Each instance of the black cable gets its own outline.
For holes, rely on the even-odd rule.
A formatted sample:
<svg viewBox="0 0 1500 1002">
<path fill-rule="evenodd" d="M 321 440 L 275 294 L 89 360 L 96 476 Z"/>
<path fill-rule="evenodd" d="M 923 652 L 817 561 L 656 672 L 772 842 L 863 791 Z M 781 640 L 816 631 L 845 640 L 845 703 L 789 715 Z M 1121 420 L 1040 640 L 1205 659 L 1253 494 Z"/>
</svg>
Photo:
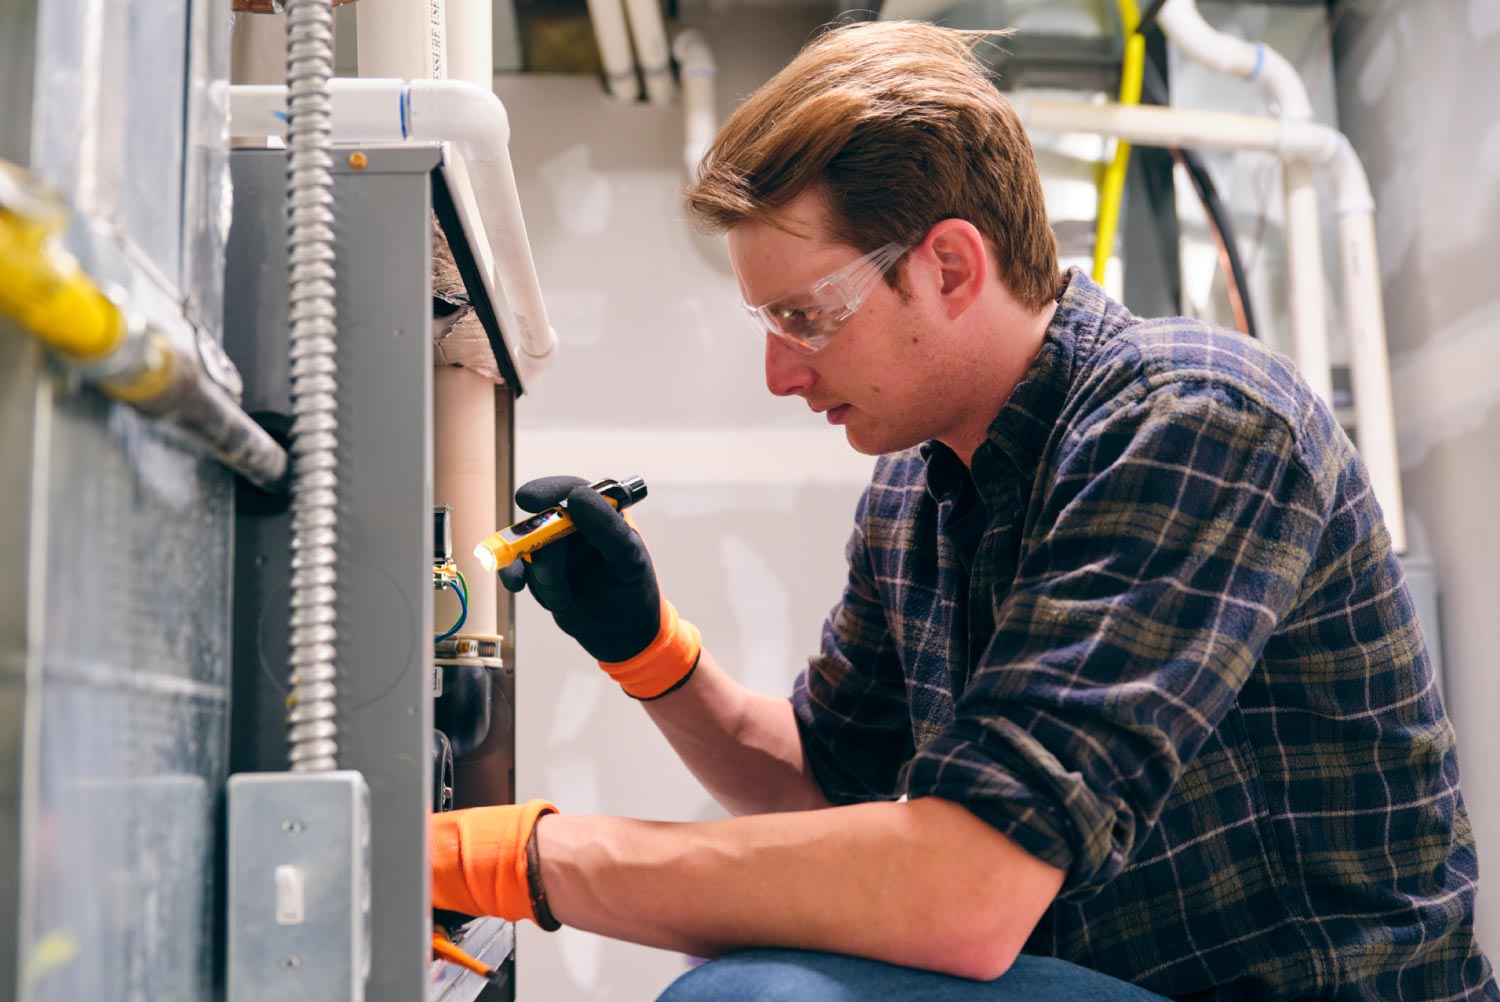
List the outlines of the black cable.
<svg viewBox="0 0 1500 1002">
<path fill-rule="evenodd" d="M 1231 278 L 1237 289 L 1244 316 L 1247 335 L 1259 339 L 1251 303 L 1246 275 L 1231 218 L 1218 193 L 1217 188 L 1200 155 L 1195 150 L 1179 149 L 1179 154 L 1206 212 L 1219 232 L 1229 261 Z M 1169 105 L 1166 82 L 1157 66 L 1149 59 L 1144 63 L 1143 88 L 1145 96 L 1150 103 L 1162 106 Z M 1162 6 L 1158 1 L 1153 10 Z"/>
<path fill-rule="evenodd" d="M 1139 19 L 1136 33 L 1143 34 L 1151 27 L 1167 0 L 1153 0 Z"/>
</svg>

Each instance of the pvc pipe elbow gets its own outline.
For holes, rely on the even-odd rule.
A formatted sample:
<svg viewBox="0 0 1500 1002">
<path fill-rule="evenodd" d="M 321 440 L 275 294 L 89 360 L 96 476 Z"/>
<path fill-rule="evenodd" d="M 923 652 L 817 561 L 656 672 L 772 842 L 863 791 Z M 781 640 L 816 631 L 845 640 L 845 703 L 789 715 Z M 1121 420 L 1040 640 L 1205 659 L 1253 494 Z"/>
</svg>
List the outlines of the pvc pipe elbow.
<svg viewBox="0 0 1500 1002">
<path fill-rule="evenodd" d="M 1189 57 L 1216 71 L 1255 81 L 1276 104 L 1281 115 L 1299 118 L 1312 118 L 1312 108 L 1305 85 L 1296 70 L 1279 52 L 1262 44 L 1251 43 L 1216 29 L 1205 20 L 1193 0 L 1168 0 L 1159 15 L 1158 21 L 1167 37 Z"/>
<path fill-rule="evenodd" d="M 689 142 L 683 146 L 683 159 L 685 170 L 690 181 L 696 181 L 699 177 L 709 145 L 702 143 Z"/>
<path fill-rule="evenodd" d="M 1263 45 L 1257 46 L 1263 56 L 1263 63 L 1260 73 L 1254 78 L 1261 88 L 1276 104 L 1278 113 L 1286 118 L 1312 119 L 1313 111 L 1310 98 L 1305 85 L 1300 75 L 1287 59 L 1275 50 Z"/>
<path fill-rule="evenodd" d="M 413 80 L 410 85 L 407 113 L 410 139 L 461 142 L 471 160 L 494 160 L 505 153 L 510 137 L 508 113 L 502 101 L 492 92 L 468 81 L 446 80 Z"/>
<path fill-rule="evenodd" d="M 1307 162 L 1316 165 L 1329 164 L 1337 155 L 1341 134 L 1325 124 L 1307 120 L 1282 118 L 1280 122 L 1274 150 L 1284 159 Z"/>
<path fill-rule="evenodd" d="M 556 359 L 558 348 L 558 340 L 554 329 L 549 326 L 547 330 L 548 343 L 542 353 L 533 353 L 524 343 L 515 360 L 522 387 L 530 387 L 534 385 L 534 381 L 547 371 Z"/>
<path fill-rule="evenodd" d="M 1338 142 L 1331 170 L 1335 190 L 1336 214 L 1340 216 L 1363 215 L 1373 216 L 1376 207 L 1366 171 L 1350 140 L 1343 133 L 1337 133 Z"/>
<path fill-rule="evenodd" d="M 1167 0 L 1158 16 L 1158 22 L 1167 38 L 1191 58 L 1218 72 L 1251 79 L 1258 71 L 1261 59 L 1256 46 L 1215 29 L 1203 17 L 1193 0 Z"/>
<path fill-rule="evenodd" d="M 674 40 L 672 46 L 673 55 L 678 63 L 682 77 L 699 76 L 716 77 L 717 73 L 716 63 L 711 50 L 701 32 L 695 29 L 688 29 L 679 33 Z"/>
<path fill-rule="evenodd" d="M 1360 159 L 1348 137 L 1332 127 L 1315 122 L 1282 119 L 1276 150 L 1285 159 L 1302 161 L 1328 169 L 1335 191 L 1335 209 L 1337 216 L 1373 214 L 1375 205 L 1367 174 Z"/>
</svg>

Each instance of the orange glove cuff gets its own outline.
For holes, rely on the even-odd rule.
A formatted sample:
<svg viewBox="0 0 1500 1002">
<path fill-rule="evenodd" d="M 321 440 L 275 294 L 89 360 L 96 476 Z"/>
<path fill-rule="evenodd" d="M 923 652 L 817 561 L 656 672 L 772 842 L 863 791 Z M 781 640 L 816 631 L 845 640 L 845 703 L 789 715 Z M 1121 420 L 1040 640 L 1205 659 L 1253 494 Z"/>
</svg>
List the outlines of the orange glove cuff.
<svg viewBox="0 0 1500 1002">
<path fill-rule="evenodd" d="M 650 699 L 663 694 L 682 681 L 695 666 L 701 653 L 701 634 L 693 624 L 680 618 L 673 604 L 663 598 L 660 630 L 655 640 L 641 653 L 626 661 L 610 663 L 600 661 L 600 667 L 618 683 L 627 694 L 638 699 Z"/>
<path fill-rule="evenodd" d="M 557 812 L 554 804 L 538 798 L 523 805 L 503 805 L 437 813 L 430 817 L 430 841 L 433 907 L 473 915 L 494 915 L 513 922 L 525 918 L 536 922 L 529 891 L 526 848 L 538 819 L 545 814 Z"/>
</svg>

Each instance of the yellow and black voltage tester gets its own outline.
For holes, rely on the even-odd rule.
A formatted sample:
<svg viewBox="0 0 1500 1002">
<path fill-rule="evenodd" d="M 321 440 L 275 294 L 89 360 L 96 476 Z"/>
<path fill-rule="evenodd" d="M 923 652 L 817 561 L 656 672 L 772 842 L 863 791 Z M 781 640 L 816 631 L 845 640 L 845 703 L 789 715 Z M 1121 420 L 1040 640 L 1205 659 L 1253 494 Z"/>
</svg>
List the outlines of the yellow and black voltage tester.
<svg viewBox="0 0 1500 1002">
<path fill-rule="evenodd" d="M 473 554 L 485 570 L 492 573 L 520 558 L 526 557 L 545 546 L 574 533 L 576 528 L 568 513 L 564 502 L 493 533 L 474 548 Z M 588 485 L 617 509 L 624 510 L 647 496 L 647 486 L 641 477 L 632 477 L 621 480 L 605 479 Z"/>
</svg>

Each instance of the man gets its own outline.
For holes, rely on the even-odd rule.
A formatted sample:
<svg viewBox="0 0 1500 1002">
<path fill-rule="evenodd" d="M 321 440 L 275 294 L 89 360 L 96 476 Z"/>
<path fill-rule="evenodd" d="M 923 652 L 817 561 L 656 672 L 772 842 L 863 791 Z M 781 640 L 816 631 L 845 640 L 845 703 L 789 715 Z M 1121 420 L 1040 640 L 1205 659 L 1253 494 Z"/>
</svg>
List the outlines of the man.
<svg viewBox="0 0 1500 1002">
<path fill-rule="evenodd" d="M 736 818 L 698 825 L 555 814 L 549 803 L 478 809 L 433 818 L 434 898 L 437 906 L 573 927 L 715 958 L 671 987 L 663 999 L 1359 999 L 1500 999 L 1472 930 L 1476 854 L 1459 790 L 1454 744 L 1408 594 L 1361 461 L 1331 415 L 1282 358 L 1247 339 L 1186 320 L 1139 321 L 1076 270 L 1060 278 L 1028 139 L 969 51 L 974 38 L 931 26 L 885 23 L 827 32 L 730 117 L 687 201 L 695 217 L 726 235 L 745 304 L 766 335 L 766 381 L 773 394 L 800 396 L 878 461 L 848 544 L 849 581 L 789 702 L 749 692 L 733 681 L 659 592 L 649 555 L 634 528 L 575 477 L 525 485 L 516 500 L 531 512 L 566 500 L 580 534 L 502 573 L 512 590 L 525 585 L 653 720 L 698 778 Z"/>
</svg>

